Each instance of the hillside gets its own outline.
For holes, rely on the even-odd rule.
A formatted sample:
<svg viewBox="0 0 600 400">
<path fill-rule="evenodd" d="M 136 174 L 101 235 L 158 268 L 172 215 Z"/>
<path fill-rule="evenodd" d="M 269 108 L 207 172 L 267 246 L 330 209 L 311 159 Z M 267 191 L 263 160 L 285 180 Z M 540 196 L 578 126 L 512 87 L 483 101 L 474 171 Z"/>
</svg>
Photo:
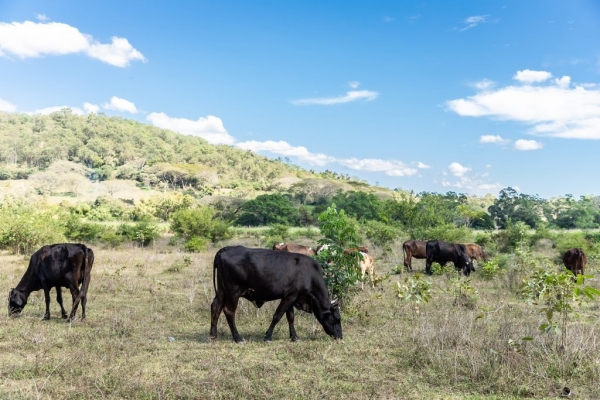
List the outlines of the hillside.
<svg viewBox="0 0 600 400">
<path fill-rule="evenodd" d="M 25 195 L 31 194 L 64 195 L 89 200 L 99 195 L 110 194 L 118 197 L 139 198 L 145 193 L 168 190 L 187 191 L 197 197 L 214 195 L 252 198 L 261 193 L 282 191 L 304 181 L 334 193 L 338 190 L 358 189 L 384 193 L 392 193 L 387 189 L 372 187 L 357 179 L 331 172 L 317 173 L 305 170 L 280 159 L 275 160 L 227 145 L 212 145 L 202 138 L 178 134 L 171 131 L 119 117 L 109 117 L 103 114 L 75 115 L 68 108 L 48 115 L 32 115 L 0 112 L 0 182 L 0 192 Z"/>
</svg>

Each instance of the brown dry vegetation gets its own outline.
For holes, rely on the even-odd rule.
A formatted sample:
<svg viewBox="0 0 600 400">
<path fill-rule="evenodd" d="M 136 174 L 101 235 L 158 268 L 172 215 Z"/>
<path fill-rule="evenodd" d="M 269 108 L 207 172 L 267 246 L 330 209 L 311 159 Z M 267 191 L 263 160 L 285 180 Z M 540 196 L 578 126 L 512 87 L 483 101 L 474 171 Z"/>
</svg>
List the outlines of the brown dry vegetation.
<svg viewBox="0 0 600 400">
<path fill-rule="evenodd" d="M 557 398 L 563 385 L 571 387 L 577 398 L 600 398 L 600 334 L 598 301 L 577 310 L 570 320 L 567 349 L 562 357 L 557 349 L 559 337 L 537 331 L 543 317 L 535 306 L 528 305 L 514 293 L 522 272 L 510 272 L 486 282 L 477 271 L 470 282 L 480 293 L 472 309 L 453 305 L 453 293 L 442 290 L 450 285 L 449 275 L 433 276 L 434 294 L 429 303 L 417 305 L 397 299 L 394 286 L 408 275 L 393 275 L 377 287 L 357 294 L 342 314 L 343 342 L 329 339 L 312 315 L 297 312 L 298 343 L 290 342 L 285 319 L 278 325 L 271 344 L 262 341 L 276 304 L 271 303 L 258 310 L 243 299 L 238 310 L 238 328 L 247 343 L 235 345 L 223 316 L 219 319 L 219 339 L 209 340 L 210 304 L 213 298 L 212 261 L 216 248 L 200 254 L 182 254 L 172 247 L 108 250 L 94 247 L 96 257 L 89 294 L 87 321 L 77 320 L 70 326 L 59 317 L 58 307 L 53 298 L 50 321 L 40 321 L 44 309 L 43 292 L 33 293 L 21 316 L 13 319 L 0 315 L 0 398 L 80 399 L 85 398 L 304 399 L 319 398 L 462 399 Z M 0 292 L 6 295 L 21 277 L 28 260 L 4 254 L 0 256 Z M 380 276 L 401 261 L 401 254 L 387 262 L 375 259 Z M 418 271 L 424 267 L 419 259 L 413 268 Z M 531 343 L 519 340 L 525 336 L 535 337 Z"/>
</svg>

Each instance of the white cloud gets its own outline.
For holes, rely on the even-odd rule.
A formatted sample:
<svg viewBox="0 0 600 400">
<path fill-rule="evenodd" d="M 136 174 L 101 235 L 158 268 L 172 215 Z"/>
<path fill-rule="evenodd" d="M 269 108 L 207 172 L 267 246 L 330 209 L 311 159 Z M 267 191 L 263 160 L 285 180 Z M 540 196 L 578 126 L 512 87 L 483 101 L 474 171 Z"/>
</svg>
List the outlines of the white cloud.
<svg viewBox="0 0 600 400">
<path fill-rule="evenodd" d="M 331 164 L 338 164 L 356 171 L 382 172 L 389 176 L 396 176 L 401 177 L 415 175 L 418 169 L 411 167 L 400 161 L 396 160 L 366 159 L 351 158 L 347 159 L 339 159 L 320 153 L 311 153 L 305 146 L 293 146 L 284 141 L 269 141 L 264 142 L 256 141 L 249 141 L 237 143 L 234 145 L 239 148 L 256 152 L 267 152 L 278 155 L 295 157 L 302 161 L 312 165 L 323 166 Z M 422 168 L 429 167 L 421 163 Z"/>
<path fill-rule="evenodd" d="M 126 38 L 111 37 L 112 43 L 108 44 L 93 43 L 87 50 L 87 53 L 90 57 L 95 58 L 114 66 L 121 67 L 125 67 L 129 65 L 131 60 L 136 60 L 145 61 L 143 54 L 131 46 L 131 45 Z"/>
<path fill-rule="evenodd" d="M 169 129 L 183 134 L 202 137 L 212 144 L 223 144 L 232 145 L 235 141 L 233 137 L 229 135 L 227 131 L 224 127 L 221 119 L 210 115 L 205 118 L 201 117 L 196 121 L 183 118 L 174 118 L 170 117 L 164 113 L 151 113 L 146 118 L 155 126 L 165 129 Z"/>
<path fill-rule="evenodd" d="M 509 142 L 509 140 L 507 139 L 503 139 L 501 136 L 497 135 L 483 135 L 481 136 L 480 137 L 480 143 L 484 143 L 501 144 Z"/>
<path fill-rule="evenodd" d="M 17 109 L 17 107 L 11 103 L 7 101 L 0 98 L 0 111 L 9 112 L 15 112 Z"/>
<path fill-rule="evenodd" d="M 312 165 L 324 166 L 334 161 L 332 157 L 327 156 L 323 154 L 312 153 L 308 151 L 306 147 L 300 146 L 293 146 L 284 141 L 267 141 L 261 142 L 252 140 L 254 141 L 249 141 L 237 143 L 235 146 L 239 148 L 256 152 L 264 151 L 280 155 L 297 157 L 299 159 Z"/>
<path fill-rule="evenodd" d="M 29 114 L 38 114 L 47 115 L 56 112 L 63 110 L 61 109 L 69 108 L 73 114 L 78 115 L 85 115 L 84 111 L 77 107 L 72 107 L 68 106 L 64 105 L 66 106 L 56 106 L 48 107 L 36 110 Z"/>
<path fill-rule="evenodd" d="M 471 171 L 471 168 L 462 166 L 462 165 L 456 162 L 452 162 L 448 167 L 453 176 L 460 177 L 462 176 L 468 172 Z"/>
<path fill-rule="evenodd" d="M 581 139 L 600 139 L 600 88 L 593 86 L 572 85 L 570 77 L 566 76 L 557 80 L 534 86 L 529 84 L 502 87 L 488 91 L 481 91 L 470 97 L 448 101 L 446 105 L 448 109 L 462 116 L 479 117 L 488 117 L 504 120 L 520 122 L 530 126 L 529 133 L 546 136 Z M 544 76 L 526 75 L 521 76 L 524 82 L 537 80 L 538 83 Z"/>
<path fill-rule="evenodd" d="M 460 29 L 460 31 L 464 31 L 469 29 L 475 27 L 480 24 L 488 21 L 488 15 L 480 15 L 478 16 L 470 16 L 463 20 L 463 22 L 466 26 Z"/>
<path fill-rule="evenodd" d="M 526 140 L 520 139 L 515 142 L 514 147 L 515 150 L 523 151 L 536 150 L 543 148 L 543 144 L 534 140 Z"/>
<path fill-rule="evenodd" d="M 348 86 L 353 89 L 357 89 L 360 85 L 360 82 L 358 81 L 350 81 L 349 83 L 348 81 Z"/>
<path fill-rule="evenodd" d="M 526 70 L 518 71 L 513 77 L 513 79 L 525 83 L 533 83 L 546 81 L 552 77 L 552 74 L 546 71 L 536 71 L 525 69 Z"/>
<path fill-rule="evenodd" d="M 394 20 L 394 18 L 386 16 L 385 18 L 384 16 L 384 22 L 389 23 L 389 22 L 393 22 Z"/>
<path fill-rule="evenodd" d="M 88 113 L 98 113 L 100 107 L 97 105 L 86 102 L 84 104 L 84 110 Z"/>
<path fill-rule="evenodd" d="M 379 93 L 377 92 L 366 90 L 355 90 L 351 91 L 348 91 L 345 95 L 336 97 L 324 98 L 313 98 L 293 100 L 290 102 L 295 105 L 332 105 L 346 103 L 364 99 L 368 101 L 374 100 L 378 97 Z"/>
<path fill-rule="evenodd" d="M 47 21 L 49 18 L 44 14 L 39 13 L 39 14 L 36 15 L 36 19 L 40 21 Z"/>
<path fill-rule="evenodd" d="M 431 166 L 423 163 L 421 162 L 417 162 L 417 168 L 422 169 L 426 169 L 431 168 Z"/>
<path fill-rule="evenodd" d="M 495 82 L 487 79 L 483 79 L 483 80 L 473 83 L 472 86 L 479 90 L 484 90 L 491 89 L 494 85 L 495 87 Z"/>
<path fill-rule="evenodd" d="M 478 195 L 484 195 L 488 193 L 496 193 L 505 186 L 499 183 L 490 183 L 488 172 L 482 173 L 474 173 L 471 168 L 464 167 L 460 164 L 454 161 L 448 168 L 451 174 L 458 178 L 457 180 L 453 181 L 443 178 L 441 183 L 443 187 L 459 189 L 461 191 L 471 193 Z M 444 177 L 449 175 L 443 170 Z"/>
<path fill-rule="evenodd" d="M 374 172 L 383 172 L 389 176 L 396 176 L 401 177 L 414 175 L 417 173 L 417 169 L 410 167 L 402 162 L 395 160 L 365 159 L 349 158 L 351 159 L 338 159 L 336 160 L 339 164 L 354 170 Z"/>
<path fill-rule="evenodd" d="M 103 108 L 117 111 L 122 112 L 126 112 L 134 114 L 138 112 L 137 108 L 136 108 L 135 104 L 125 99 L 120 98 L 115 96 L 113 96 L 110 101 L 110 103 L 106 103 L 102 105 Z"/>
<path fill-rule="evenodd" d="M 22 22 L 0 23 L 0 56 L 14 56 L 21 59 L 33 57 L 41 57 L 47 55 L 62 55 L 80 53 L 84 53 L 91 57 L 117 67 L 127 67 L 131 61 L 138 60 L 145 61 L 144 55 L 130 45 L 127 39 L 123 38 L 113 37 L 111 44 L 102 44 L 94 40 L 92 36 L 82 33 L 76 28 L 64 23 L 38 23 L 30 21 Z"/>
</svg>

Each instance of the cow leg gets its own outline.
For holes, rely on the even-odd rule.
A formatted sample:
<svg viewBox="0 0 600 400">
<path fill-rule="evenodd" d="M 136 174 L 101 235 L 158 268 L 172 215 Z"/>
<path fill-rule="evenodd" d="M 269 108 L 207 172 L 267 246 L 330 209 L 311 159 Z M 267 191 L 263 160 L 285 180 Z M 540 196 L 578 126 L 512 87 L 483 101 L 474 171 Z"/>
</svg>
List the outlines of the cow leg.
<svg viewBox="0 0 600 400">
<path fill-rule="evenodd" d="M 43 317 L 43 320 L 49 320 L 50 318 L 50 288 L 44 285 L 43 289 L 44 291 L 45 301 L 46 309 L 45 313 Z"/>
<path fill-rule="evenodd" d="M 285 313 L 292 307 L 296 297 L 286 297 L 288 298 L 283 298 L 276 310 L 271 323 L 265 335 L 264 340 L 268 342 L 272 341 L 272 336 L 275 325 L 279 322 L 284 313 Z"/>
<path fill-rule="evenodd" d="M 294 342 L 298 340 L 294 325 L 294 309 L 295 308 L 291 307 L 286 311 L 286 316 L 289 326 L 290 335 L 290 339 Z"/>
<path fill-rule="evenodd" d="M 426 259 L 426 274 L 428 275 L 432 275 L 431 267 L 432 263 L 432 259 L 431 261 L 428 257 L 428 259 Z"/>
<path fill-rule="evenodd" d="M 240 335 L 235 324 L 235 315 L 238 303 L 239 297 L 235 297 L 233 298 L 229 297 L 226 302 L 225 306 L 223 307 L 223 311 L 225 315 L 232 334 L 233 340 L 237 343 L 243 342 L 243 338 Z"/>
<path fill-rule="evenodd" d="M 76 286 L 71 285 L 69 288 L 72 296 L 73 302 L 73 304 L 71 312 L 67 322 L 71 322 L 74 320 L 75 316 L 79 303 L 81 300 L 81 293 L 78 287 Z"/>
<path fill-rule="evenodd" d="M 217 338 L 217 325 L 219 317 L 223 309 L 224 303 L 224 299 L 220 299 L 216 295 L 211 305 L 211 319 L 210 338 Z"/>
<path fill-rule="evenodd" d="M 61 315 L 63 319 L 66 319 L 67 317 L 67 313 L 63 305 L 62 290 L 63 289 L 59 286 L 57 286 L 56 289 L 57 294 L 56 295 L 56 299 L 60 306 L 61 310 Z"/>
<path fill-rule="evenodd" d="M 411 262 L 411 257 L 409 254 L 408 257 L 405 253 L 404 264 L 405 268 L 407 272 L 408 272 L 412 271 Z"/>
</svg>

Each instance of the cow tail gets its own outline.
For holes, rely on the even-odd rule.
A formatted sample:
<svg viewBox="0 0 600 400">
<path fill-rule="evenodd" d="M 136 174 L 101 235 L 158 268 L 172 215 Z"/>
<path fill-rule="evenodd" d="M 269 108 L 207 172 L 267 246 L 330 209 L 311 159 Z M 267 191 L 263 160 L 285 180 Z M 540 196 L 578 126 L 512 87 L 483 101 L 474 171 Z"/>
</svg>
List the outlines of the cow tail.
<svg viewBox="0 0 600 400">
<path fill-rule="evenodd" d="M 406 264 L 406 244 L 403 244 L 403 260 L 405 266 Z"/>
</svg>

